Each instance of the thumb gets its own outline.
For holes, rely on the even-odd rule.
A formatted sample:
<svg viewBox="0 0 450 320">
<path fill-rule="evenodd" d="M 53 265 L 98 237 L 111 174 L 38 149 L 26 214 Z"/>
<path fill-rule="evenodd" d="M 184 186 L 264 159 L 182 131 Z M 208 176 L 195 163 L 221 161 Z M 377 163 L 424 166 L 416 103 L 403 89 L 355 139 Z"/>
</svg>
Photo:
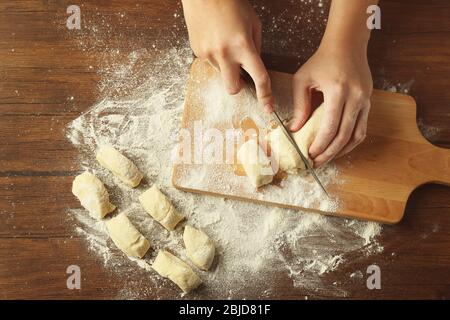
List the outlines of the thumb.
<svg viewBox="0 0 450 320">
<path fill-rule="evenodd" d="M 299 130 L 309 118 L 311 111 L 311 93 L 308 82 L 304 80 L 296 80 L 294 76 L 293 85 L 293 117 L 290 122 L 289 125 L 290 130 L 295 132 Z"/>
</svg>

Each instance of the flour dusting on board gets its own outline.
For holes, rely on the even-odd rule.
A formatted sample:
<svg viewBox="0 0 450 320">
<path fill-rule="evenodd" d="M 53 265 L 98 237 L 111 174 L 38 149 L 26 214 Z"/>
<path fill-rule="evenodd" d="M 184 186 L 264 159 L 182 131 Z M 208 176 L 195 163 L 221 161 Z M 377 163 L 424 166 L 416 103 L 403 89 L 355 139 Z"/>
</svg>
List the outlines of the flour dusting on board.
<svg viewBox="0 0 450 320">
<path fill-rule="evenodd" d="M 187 296 L 191 298 L 226 298 L 267 297 L 276 287 L 276 278 L 291 277 L 293 288 L 314 293 L 326 292 L 345 297 L 345 292 L 324 281 L 323 276 L 346 263 L 346 257 L 351 254 L 372 254 L 383 250 L 376 240 L 382 229 L 377 223 L 354 221 L 206 196 L 185 193 L 174 188 L 171 183 L 172 166 L 171 159 L 181 121 L 184 89 L 192 56 L 187 46 L 160 53 L 153 61 L 142 65 L 140 74 L 146 74 L 140 85 L 129 91 L 126 97 L 106 97 L 68 125 L 67 137 L 80 151 L 80 169 L 89 169 L 104 182 L 111 195 L 111 201 L 118 206 L 120 212 L 126 212 L 139 231 L 151 241 L 152 247 L 144 260 L 130 260 L 117 250 L 109 238 L 103 224 L 91 218 L 87 212 L 81 209 L 72 209 L 68 212 L 75 222 L 74 231 L 86 241 L 91 252 L 97 255 L 107 268 L 123 277 L 124 287 L 121 291 L 119 298 L 136 298 L 145 297 L 156 290 L 163 297 L 178 297 L 181 293 L 169 282 L 159 277 L 150 267 L 158 249 L 167 249 L 186 260 L 186 256 L 182 241 L 182 226 L 170 233 L 157 223 L 142 209 L 137 199 L 142 192 L 155 183 L 164 191 L 177 208 L 187 216 L 187 223 L 205 231 L 217 243 L 217 254 L 211 272 L 197 271 L 204 282 L 203 288 Z M 95 149 L 102 143 L 111 143 L 136 163 L 145 176 L 143 185 L 135 189 L 129 188 L 98 165 L 95 160 Z M 132 53 L 125 65 L 137 63 L 146 50 Z M 324 176 L 325 180 L 336 179 L 337 171 L 329 168 L 328 177 Z M 136 271 L 144 272 L 144 277 Z"/>
<path fill-rule="evenodd" d="M 246 176 L 236 174 L 235 166 L 229 164 L 235 161 L 234 155 L 243 141 L 244 131 L 257 133 L 253 128 L 240 128 L 237 124 L 248 118 L 257 126 L 260 132 L 260 143 L 264 144 L 264 132 L 268 132 L 272 126 L 273 118 L 262 110 L 257 101 L 249 90 L 245 87 L 239 94 L 230 95 L 225 91 L 219 72 L 211 73 L 213 69 L 206 63 L 198 60 L 193 64 L 190 82 L 196 85 L 190 85 L 189 98 L 189 110 L 186 111 L 189 122 L 185 118 L 183 139 L 194 137 L 193 148 L 190 139 L 188 143 L 180 143 L 183 147 L 181 153 L 190 155 L 194 153 L 197 145 L 203 146 L 201 163 L 197 164 L 191 159 L 177 165 L 174 172 L 174 184 L 185 189 L 196 190 L 232 197 L 243 198 L 303 208 L 319 209 L 326 212 L 336 212 L 339 200 L 324 196 L 320 186 L 307 171 L 300 174 L 290 174 L 278 181 L 257 190 L 250 184 Z M 325 186 L 342 183 L 335 166 L 332 164 L 317 170 L 317 175 Z M 291 115 L 291 99 L 278 96 L 279 91 L 275 90 L 276 100 L 279 104 L 277 109 L 281 117 L 287 120 Z M 214 133 L 213 143 L 207 144 L 208 133 Z M 220 150 L 213 152 L 206 152 L 211 145 Z M 272 83 L 275 88 L 283 86 L 273 79 Z M 277 163 L 277 156 L 273 155 L 273 163 Z M 229 159 L 230 162 L 223 163 L 223 159 Z"/>
</svg>

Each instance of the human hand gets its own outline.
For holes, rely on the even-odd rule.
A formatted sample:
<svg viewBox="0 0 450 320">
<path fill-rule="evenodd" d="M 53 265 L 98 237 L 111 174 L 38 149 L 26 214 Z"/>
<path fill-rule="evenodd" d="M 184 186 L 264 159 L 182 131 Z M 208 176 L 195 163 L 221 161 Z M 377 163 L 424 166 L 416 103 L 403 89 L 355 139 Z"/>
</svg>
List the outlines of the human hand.
<svg viewBox="0 0 450 320">
<path fill-rule="evenodd" d="M 310 116 L 312 107 L 311 98 L 313 90 L 322 91 L 324 99 L 324 113 L 319 130 L 309 150 L 310 157 L 314 160 L 314 166 L 318 167 L 337 157 L 344 155 L 351 151 L 365 139 L 370 108 L 370 99 L 373 88 L 372 78 L 367 59 L 366 48 L 360 49 L 353 47 L 346 47 L 339 44 L 336 46 L 323 43 L 316 52 L 296 73 L 293 80 L 294 114 L 291 124 L 291 130 L 296 131 L 300 129 Z"/>
<path fill-rule="evenodd" d="M 261 23 L 253 9 L 247 1 L 239 0 L 182 0 L 184 13 L 188 29 L 191 46 L 196 56 L 201 58 L 208 59 L 215 67 L 219 69 L 225 86 L 229 94 L 237 94 L 241 89 L 243 85 L 240 75 L 241 67 L 250 74 L 255 84 L 258 101 L 268 111 L 273 110 L 274 100 L 272 95 L 270 78 L 262 60 L 260 56 L 261 44 Z"/>
</svg>

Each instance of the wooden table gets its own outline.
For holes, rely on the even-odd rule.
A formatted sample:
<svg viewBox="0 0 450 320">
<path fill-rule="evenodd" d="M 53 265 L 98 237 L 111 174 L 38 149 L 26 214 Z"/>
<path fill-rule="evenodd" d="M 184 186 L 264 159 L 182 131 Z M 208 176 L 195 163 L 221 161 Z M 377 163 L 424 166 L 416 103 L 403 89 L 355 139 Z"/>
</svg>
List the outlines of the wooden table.
<svg viewBox="0 0 450 320">
<path fill-rule="evenodd" d="M 121 295 L 122 280 L 104 269 L 100 261 L 89 253 L 84 240 L 75 233 L 66 213 L 67 208 L 79 206 L 70 192 L 72 180 L 79 168 L 76 162 L 77 151 L 65 137 L 65 126 L 99 99 L 97 85 L 100 78 L 96 71 L 102 63 L 102 43 L 91 48 L 78 45 L 83 31 L 70 31 L 65 28 L 66 8 L 73 2 L 50 0 L 15 0 L 0 2 L 0 291 L 0 298 L 66 298 L 114 298 Z M 324 276 L 322 281 L 335 282 L 353 298 L 450 298 L 450 188 L 426 184 L 412 194 L 403 221 L 398 225 L 385 227 L 380 240 L 385 249 L 382 254 L 369 257 L 360 256 L 346 263 L 338 270 Z M 410 94 L 417 99 L 419 125 L 430 142 L 450 148 L 450 3 L 446 0 L 384 0 L 382 4 L 382 30 L 374 32 L 370 47 L 370 61 L 377 89 L 398 83 L 411 85 Z M 162 47 L 168 48 L 185 39 L 187 34 L 182 18 L 182 11 L 178 1 L 108 1 L 90 0 L 82 4 L 82 25 L 104 20 L 103 27 L 110 28 L 104 40 L 108 47 L 118 47 L 122 56 L 139 48 L 150 48 L 155 41 Z M 264 35 L 264 58 L 268 68 L 292 73 L 312 54 L 320 39 L 324 23 L 317 23 L 313 28 L 303 23 L 304 19 L 294 26 L 288 23 L 296 16 L 305 17 L 305 10 L 320 11 L 317 5 L 300 5 L 293 1 L 254 1 L 266 27 Z M 311 298 L 331 298 L 333 294 L 312 294 L 292 289 L 290 279 L 281 275 L 271 298 L 290 299 L 303 298 L 306 293 Z M 368 290 L 364 279 L 351 279 L 348 274 L 358 269 L 364 272 L 369 265 L 375 263 L 382 269 L 382 290 Z M 77 263 L 83 270 L 82 290 L 67 290 L 66 285 L 66 266 Z M 272 15 L 285 20 L 286 24 L 273 25 Z M 159 289 L 157 295 L 162 298 L 170 296 L 169 290 Z M 156 291 L 150 291 L 140 298 L 155 298 Z M 288 28 L 299 28 L 305 32 L 293 31 Z"/>
</svg>

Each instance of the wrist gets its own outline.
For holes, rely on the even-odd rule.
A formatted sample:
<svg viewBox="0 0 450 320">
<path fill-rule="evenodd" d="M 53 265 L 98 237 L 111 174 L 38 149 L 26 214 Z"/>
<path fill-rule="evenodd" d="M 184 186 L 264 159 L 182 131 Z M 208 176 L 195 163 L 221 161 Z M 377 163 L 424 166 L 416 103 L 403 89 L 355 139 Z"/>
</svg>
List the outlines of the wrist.
<svg viewBox="0 0 450 320">
<path fill-rule="evenodd" d="M 367 26 L 367 17 L 366 10 L 368 5 L 379 2 L 376 0 L 333 0 L 331 4 L 329 17 L 326 29 L 322 39 L 321 46 L 329 49 L 354 52 L 359 53 L 367 53 L 367 48 L 371 33 L 371 31 Z"/>
<path fill-rule="evenodd" d="M 338 58 L 342 54 L 346 56 L 350 55 L 362 57 L 363 56 L 367 56 L 367 51 L 370 33 L 367 35 L 362 35 L 348 34 L 348 36 L 337 35 L 327 34 L 323 37 L 319 47 L 317 51 L 323 52 L 327 52 L 334 55 Z"/>
</svg>

